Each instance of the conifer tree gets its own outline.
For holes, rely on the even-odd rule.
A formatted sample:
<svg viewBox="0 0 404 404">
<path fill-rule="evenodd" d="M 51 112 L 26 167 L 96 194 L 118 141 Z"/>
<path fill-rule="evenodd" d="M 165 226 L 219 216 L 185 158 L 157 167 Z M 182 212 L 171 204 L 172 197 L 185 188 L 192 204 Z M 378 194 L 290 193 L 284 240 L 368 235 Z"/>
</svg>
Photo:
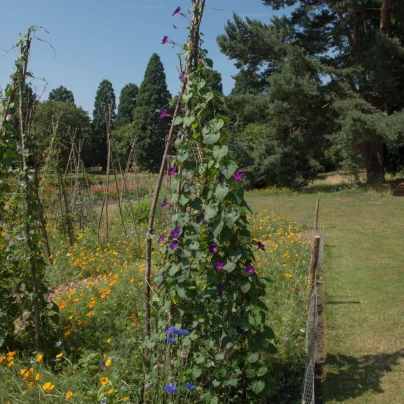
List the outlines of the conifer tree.
<svg viewBox="0 0 404 404">
<path fill-rule="evenodd" d="M 114 126 L 116 130 L 127 124 L 132 122 L 134 109 L 136 108 L 139 89 L 137 85 L 132 83 L 125 85 L 121 91 L 119 103 L 118 110 Z"/>
<path fill-rule="evenodd" d="M 49 101 L 53 101 L 70 102 L 75 105 L 75 101 L 74 97 L 73 92 L 62 86 L 58 86 L 60 87 L 53 89 L 49 94 L 49 98 L 48 96 Z"/>
<path fill-rule="evenodd" d="M 101 165 L 102 171 L 105 171 L 107 166 L 107 154 L 106 123 L 105 118 L 110 104 L 112 108 L 112 123 L 114 122 L 116 105 L 115 100 L 115 94 L 111 82 L 107 80 L 103 80 L 100 84 L 97 91 L 94 106 L 92 127 L 91 142 L 90 146 L 92 159 L 91 164 L 94 165 Z"/>
<path fill-rule="evenodd" d="M 154 52 L 148 64 L 143 81 L 140 87 L 137 99 L 137 105 L 133 114 L 136 137 L 135 152 L 135 158 L 141 169 L 153 172 L 158 171 L 164 153 L 165 139 L 167 132 L 169 122 L 169 118 L 166 117 L 169 109 L 168 106 L 171 95 L 167 88 L 166 79 L 164 68 L 159 56 Z"/>
</svg>

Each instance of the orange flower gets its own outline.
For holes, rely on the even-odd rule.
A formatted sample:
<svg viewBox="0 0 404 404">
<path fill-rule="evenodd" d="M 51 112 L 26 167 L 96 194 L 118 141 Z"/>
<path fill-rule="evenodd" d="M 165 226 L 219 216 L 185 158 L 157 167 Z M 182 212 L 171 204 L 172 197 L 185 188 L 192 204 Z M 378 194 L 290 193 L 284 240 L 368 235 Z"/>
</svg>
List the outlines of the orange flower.
<svg viewBox="0 0 404 404">
<path fill-rule="evenodd" d="M 28 386 L 30 389 L 34 388 L 34 384 L 35 386 L 34 382 L 30 382 L 28 385 Z"/>
<path fill-rule="evenodd" d="M 56 355 L 56 358 L 59 359 L 63 357 L 63 353 L 60 353 Z"/>
<path fill-rule="evenodd" d="M 31 368 L 27 371 L 31 374 L 34 373 L 34 369 L 32 368 Z"/>
<path fill-rule="evenodd" d="M 130 398 L 127 396 L 128 397 L 124 397 L 120 400 L 123 401 L 129 401 Z"/>
<path fill-rule="evenodd" d="M 52 391 L 54 388 L 54 384 L 53 386 L 50 382 L 46 382 L 43 386 L 43 388 L 42 386 L 43 390 L 48 391 Z"/>
<path fill-rule="evenodd" d="M 112 387 L 110 390 L 108 390 L 107 394 L 109 395 L 113 394 L 114 390 Z"/>
<path fill-rule="evenodd" d="M 0 356 L 0 364 L 1 364 L 6 361 L 6 356 L 2 356 L 1 358 Z"/>
<path fill-rule="evenodd" d="M 108 382 L 108 378 L 105 377 L 100 379 L 101 384 L 106 385 Z"/>
<path fill-rule="evenodd" d="M 73 395 L 73 394 L 70 390 L 68 393 L 67 391 L 65 398 L 68 399 L 72 397 Z"/>
<path fill-rule="evenodd" d="M 11 352 L 11 351 L 7 353 L 7 357 L 9 358 L 13 358 L 16 354 L 16 351 Z"/>
<path fill-rule="evenodd" d="M 70 335 L 70 331 L 66 331 L 64 334 L 65 339 L 66 338 Z"/>
<path fill-rule="evenodd" d="M 37 381 L 39 381 L 41 377 L 40 374 L 36 374 L 35 379 Z"/>
</svg>

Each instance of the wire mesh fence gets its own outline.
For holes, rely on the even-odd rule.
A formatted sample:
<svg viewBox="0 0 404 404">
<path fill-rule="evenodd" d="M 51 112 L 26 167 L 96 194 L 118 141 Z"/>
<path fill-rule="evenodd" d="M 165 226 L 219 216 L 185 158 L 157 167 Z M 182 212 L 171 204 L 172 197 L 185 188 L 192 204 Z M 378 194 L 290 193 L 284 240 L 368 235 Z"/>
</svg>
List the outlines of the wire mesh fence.
<svg viewBox="0 0 404 404">
<path fill-rule="evenodd" d="M 315 387 L 316 367 L 317 349 L 319 341 L 319 327 L 318 304 L 318 298 L 316 281 L 312 284 L 308 300 L 308 317 L 306 331 L 306 358 L 304 380 L 303 385 L 302 404 L 316 404 L 316 391 Z M 324 256 L 324 232 L 317 231 L 315 235 L 320 236 L 320 242 L 317 266 L 317 273 L 321 273 L 323 268 Z"/>
</svg>

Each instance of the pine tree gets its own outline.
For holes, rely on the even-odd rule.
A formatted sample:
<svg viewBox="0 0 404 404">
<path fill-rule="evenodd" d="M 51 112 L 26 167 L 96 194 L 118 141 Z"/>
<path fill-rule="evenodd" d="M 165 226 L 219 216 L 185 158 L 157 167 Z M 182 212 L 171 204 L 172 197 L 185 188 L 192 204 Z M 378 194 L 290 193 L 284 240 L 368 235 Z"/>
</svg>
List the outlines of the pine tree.
<svg viewBox="0 0 404 404">
<path fill-rule="evenodd" d="M 106 131 L 107 133 L 106 124 L 106 115 L 111 104 L 112 112 L 112 124 L 115 119 L 115 110 L 116 108 L 114 91 L 111 82 L 107 80 L 103 80 L 100 84 L 97 91 L 94 106 L 92 126 L 91 143 L 90 147 L 92 148 L 92 158 L 91 165 L 101 165 L 102 171 L 105 171 L 107 166 L 107 144 Z"/>
<path fill-rule="evenodd" d="M 59 88 L 53 89 L 49 94 L 49 98 L 48 96 L 49 101 L 53 101 L 70 102 L 74 104 L 75 104 L 74 96 L 72 92 L 64 87 L 62 86 L 57 87 Z"/>
<path fill-rule="evenodd" d="M 137 85 L 132 83 L 125 85 L 121 91 L 119 103 L 118 110 L 114 126 L 116 130 L 127 124 L 132 122 L 134 109 L 136 108 L 139 89 Z"/>
<path fill-rule="evenodd" d="M 135 152 L 135 158 L 141 169 L 154 172 L 158 171 L 164 152 L 164 141 L 168 130 L 169 118 L 165 117 L 160 118 L 159 111 L 164 109 L 169 110 L 168 105 L 171 96 L 167 88 L 166 77 L 163 65 L 158 55 L 154 52 L 148 64 L 143 81 L 140 87 L 137 99 L 137 105 L 133 114 L 136 137 Z"/>
</svg>

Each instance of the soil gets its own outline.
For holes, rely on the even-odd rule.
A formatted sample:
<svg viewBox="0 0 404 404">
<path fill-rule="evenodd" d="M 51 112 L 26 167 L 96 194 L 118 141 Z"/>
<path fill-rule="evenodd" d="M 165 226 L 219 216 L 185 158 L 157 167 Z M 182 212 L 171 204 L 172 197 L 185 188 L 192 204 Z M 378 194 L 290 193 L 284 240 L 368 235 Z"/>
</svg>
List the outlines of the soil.
<svg viewBox="0 0 404 404">
<path fill-rule="evenodd" d="M 397 184 L 392 193 L 393 196 L 404 197 L 404 183 L 401 183 Z"/>
</svg>

